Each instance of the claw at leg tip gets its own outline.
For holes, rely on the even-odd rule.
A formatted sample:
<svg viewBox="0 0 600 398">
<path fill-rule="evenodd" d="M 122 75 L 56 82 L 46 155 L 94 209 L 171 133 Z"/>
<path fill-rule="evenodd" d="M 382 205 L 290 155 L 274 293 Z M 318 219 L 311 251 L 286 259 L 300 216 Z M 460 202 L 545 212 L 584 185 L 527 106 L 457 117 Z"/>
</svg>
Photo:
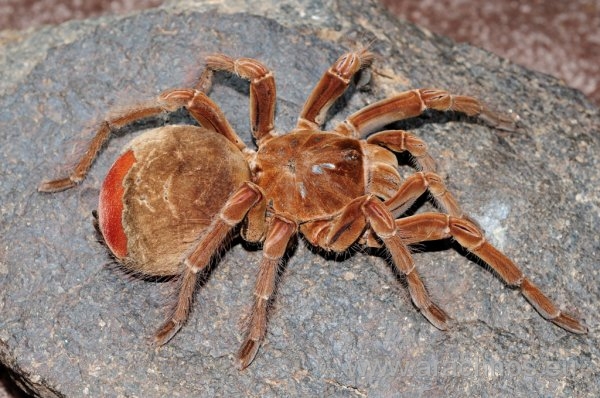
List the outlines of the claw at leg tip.
<svg viewBox="0 0 600 398">
<path fill-rule="evenodd" d="M 550 320 L 555 324 L 560 327 L 570 332 L 577 334 L 583 335 L 588 333 L 588 327 L 576 318 L 570 315 L 565 313 L 561 313 L 557 318 Z"/>
<path fill-rule="evenodd" d="M 239 370 L 243 370 L 249 366 L 253 361 L 255 357 L 260 346 L 259 342 L 249 339 L 244 342 L 239 351 L 237 356 L 238 362 L 238 366 Z"/>
<path fill-rule="evenodd" d="M 441 308 L 434 304 L 432 304 L 429 308 L 420 310 L 421 312 L 430 323 L 435 327 L 440 330 L 445 331 L 449 330 L 450 326 L 450 318 Z"/>
<path fill-rule="evenodd" d="M 182 326 L 171 321 L 164 324 L 155 334 L 153 338 L 153 345 L 157 347 L 161 347 L 170 341 L 179 330 Z"/>
<path fill-rule="evenodd" d="M 37 188 L 38 192 L 52 193 L 62 191 L 73 187 L 77 184 L 69 178 L 65 178 L 63 179 L 46 181 L 42 181 Z"/>
</svg>

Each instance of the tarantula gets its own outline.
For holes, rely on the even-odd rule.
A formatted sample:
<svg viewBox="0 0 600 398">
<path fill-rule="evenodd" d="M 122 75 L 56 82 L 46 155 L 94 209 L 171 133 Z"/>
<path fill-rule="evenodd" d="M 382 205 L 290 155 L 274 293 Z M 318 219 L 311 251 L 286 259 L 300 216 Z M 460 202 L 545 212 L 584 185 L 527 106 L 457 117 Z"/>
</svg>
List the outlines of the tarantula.
<svg viewBox="0 0 600 398">
<path fill-rule="evenodd" d="M 150 130 L 130 142 L 110 170 L 101 187 L 98 211 L 99 228 L 110 251 L 127 270 L 146 276 L 176 276 L 178 281 L 177 298 L 170 314 L 154 336 L 154 342 L 160 346 L 168 342 L 187 320 L 198 275 L 204 270 L 231 235 L 239 231 L 245 241 L 262 243 L 263 252 L 254 292 L 254 299 L 244 340 L 237 355 L 240 369 L 246 368 L 253 360 L 266 335 L 268 310 L 275 290 L 278 267 L 292 238 L 301 233 L 310 244 L 328 251 L 341 252 L 358 243 L 371 247 L 385 247 L 391 256 L 393 266 L 405 277 L 412 301 L 421 313 L 438 329 L 447 330 L 449 317 L 430 297 L 415 267 L 409 246 L 418 242 L 451 238 L 489 265 L 506 284 L 517 288 L 542 317 L 571 332 L 580 334 L 588 332 L 586 326 L 574 317 L 562 311 L 534 285 L 512 261 L 487 241 L 478 225 L 465 215 L 435 170 L 435 164 L 424 142 L 412 134 L 401 130 L 380 130 L 392 122 L 417 116 L 427 109 L 455 111 L 484 118 L 493 123 L 504 123 L 505 119 L 489 110 L 475 97 L 455 95 L 439 89 L 414 89 L 374 103 L 354 113 L 329 131 L 321 130 L 326 114 L 332 105 L 346 90 L 357 73 L 372 63 L 373 55 L 367 49 L 343 54 L 324 74 L 303 106 L 296 127 L 283 135 L 274 131 L 276 89 L 273 73 L 259 61 L 248 58 L 234 59 L 222 54 L 207 56 L 205 69 L 195 87 L 167 90 L 151 103 L 138 106 L 102 122 L 87 151 L 67 178 L 41 183 L 39 191 L 51 192 L 70 188 L 83 180 L 96 156 L 113 131 L 140 119 L 184 108 L 203 126 L 173 125 Z M 208 96 L 214 71 L 225 71 L 250 81 L 250 123 L 257 150 L 249 149 L 231 127 L 220 108 Z M 405 216 L 405 212 L 426 192 L 444 213 L 429 212 Z M 399 173 L 396 153 L 408 152 L 420 170 L 403 180 Z"/>
</svg>

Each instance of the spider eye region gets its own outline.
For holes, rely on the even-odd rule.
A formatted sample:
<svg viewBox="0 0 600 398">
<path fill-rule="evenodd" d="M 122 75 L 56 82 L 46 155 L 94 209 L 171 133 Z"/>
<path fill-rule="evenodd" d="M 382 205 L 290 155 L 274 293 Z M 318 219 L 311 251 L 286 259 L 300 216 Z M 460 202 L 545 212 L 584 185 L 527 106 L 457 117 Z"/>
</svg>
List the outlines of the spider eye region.
<svg viewBox="0 0 600 398">
<path fill-rule="evenodd" d="M 290 173 L 294 174 L 296 171 L 296 163 L 295 159 L 289 159 L 287 162 L 287 168 Z"/>
</svg>

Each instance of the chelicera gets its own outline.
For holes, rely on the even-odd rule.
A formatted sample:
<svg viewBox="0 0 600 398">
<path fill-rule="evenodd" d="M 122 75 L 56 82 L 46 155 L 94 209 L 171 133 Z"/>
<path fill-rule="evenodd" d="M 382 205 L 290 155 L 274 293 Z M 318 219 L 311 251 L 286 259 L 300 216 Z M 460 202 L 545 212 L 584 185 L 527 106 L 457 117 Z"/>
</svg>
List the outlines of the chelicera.
<svg viewBox="0 0 600 398">
<path fill-rule="evenodd" d="M 435 327 L 444 330 L 448 328 L 449 317 L 430 297 L 416 269 L 409 245 L 425 241 L 451 238 L 489 265 L 506 284 L 517 288 L 541 316 L 568 331 L 580 334 L 588 332 L 586 326 L 574 317 L 562 311 L 506 256 L 487 241 L 478 225 L 465 215 L 435 170 L 435 164 L 423 141 L 405 130 L 381 130 L 392 122 L 417 116 L 427 109 L 450 110 L 481 117 L 495 124 L 505 123 L 506 119 L 490 111 L 476 98 L 452 94 L 439 89 L 415 89 L 374 103 L 354 113 L 328 131 L 321 130 L 328 110 L 345 91 L 357 73 L 372 63 L 373 56 L 367 49 L 344 54 L 326 71 L 304 104 L 296 126 L 284 135 L 274 131 L 276 91 L 273 73 L 259 61 L 247 58 L 234 59 L 222 54 L 207 56 L 205 69 L 196 87 L 164 91 L 156 100 L 102 122 L 86 153 L 68 177 L 40 184 L 39 191 L 52 192 L 73 187 L 84 178 L 98 152 L 113 131 L 138 120 L 185 107 L 201 126 L 173 125 L 150 130 L 132 141 L 113 165 L 101 187 L 98 212 L 99 228 L 112 254 L 128 271 L 146 276 L 176 276 L 178 281 L 175 303 L 167 319 L 153 337 L 157 346 L 167 343 L 187 321 L 198 276 L 208 265 L 227 239 L 239 232 L 245 241 L 262 243 L 262 257 L 254 290 L 254 298 L 245 337 L 238 354 L 239 366 L 243 369 L 251 363 L 266 335 L 268 310 L 275 290 L 278 269 L 290 241 L 299 233 L 312 245 L 333 252 L 343 252 L 356 243 L 372 247 L 385 247 L 391 256 L 393 265 L 406 279 L 412 302 Z M 214 71 L 225 71 L 250 81 L 250 123 L 257 150 L 249 149 L 231 127 L 220 108 L 207 96 Z M 442 212 L 403 214 L 426 192 Z M 418 171 L 403 180 L 399 173 L 396 153 L 407 152 L 414 160 Z"/>
</svg>

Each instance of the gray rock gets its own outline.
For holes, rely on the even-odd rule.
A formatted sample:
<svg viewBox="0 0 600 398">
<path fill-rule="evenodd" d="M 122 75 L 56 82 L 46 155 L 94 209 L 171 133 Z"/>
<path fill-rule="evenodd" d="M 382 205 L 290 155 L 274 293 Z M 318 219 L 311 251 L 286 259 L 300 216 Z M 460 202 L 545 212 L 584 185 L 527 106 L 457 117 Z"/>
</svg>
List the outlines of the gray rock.
<svg viewBox="0 0 600 398">
<path fill-rule="evenodd" d="M 481 50 L 456 44 L 386 15 L 374 3 L 332 0 L 325 3 L 315 1 L 184 3 L 123 17 L 74 22 L 33 32 L 18 42 L 5 44 L 0 57 L 0 118 L 2 181 L 0 188 L 0 360 L 27 390 L 39 396 L 342 396 L 482 396 L 514 394 L 525 396 L 593 396 L 598 380 L 598 344 L 600 182 L 599 112 L 580 94 L 548 76 L 529 71 Z M 450 244 L 423 247 L 415 257 L 433 296 L 455 318 L 455 327 L 448 332 L 436 331 L 412 306 L 405 290 L 382 258 L 354 252 L 337 261 L 313 253 L 302 243 L 295 248 L 282 278 L 265 345 L 254 362 L 244 373 L 235 369 L 233 357 L 241 341 L 240 320 L 248 308 L 260 253 L 237 244 L 227 253 L 198 293 L 191 320 L 168 345 L 157 351 L 146 340 L 163 319 L 167 284 L 128 280 L 104 267 L 110 260 L 93 231 L 90 212 L 96 207 L 99 184 L 120 148 L 143 127 L 164 123 L 162 119 L 140 125 L 113 139 L 80 187 L 53 195 L 35 192 L 40 180 L 65 173 L 58 165 L 76 158 L 70 150 L 91 135 L 90 121 L 100 119 L 110 108 L 148 98 L 167 88 L 189 85 L 201 68 L 202 55 L 216 51 L 259 58 L 276 71 L 279 95 L 277 126 L 283 131 L 292 127 L 302 102 L 323 71 L 345 50 L 366 42 L 380 55 L 368 90 L 357 90 L 338 106 L 334 121 L 374 100 L 413 87 L 435 86 L 477 95 L 498 110 L 512 110 L 523 119 L 520 131 L 505 133 L 459 115 L 430 113 L 399 125 L 411 129 L 428 142 L 447 183 L 467 211 L 481 223 L 491 241 L 513 258 L 561 306 L 582 316 L 590 328 L 589 336 L 573 336 L 543 320 L 515 290 L 506 288 L 494 275 Z M 247 89 L 233 79 L 220 78 L 212 95 L 248 144 Z M 179 111 L 165 122 L 186 122 L 187 116 Z"/>
</svg>

